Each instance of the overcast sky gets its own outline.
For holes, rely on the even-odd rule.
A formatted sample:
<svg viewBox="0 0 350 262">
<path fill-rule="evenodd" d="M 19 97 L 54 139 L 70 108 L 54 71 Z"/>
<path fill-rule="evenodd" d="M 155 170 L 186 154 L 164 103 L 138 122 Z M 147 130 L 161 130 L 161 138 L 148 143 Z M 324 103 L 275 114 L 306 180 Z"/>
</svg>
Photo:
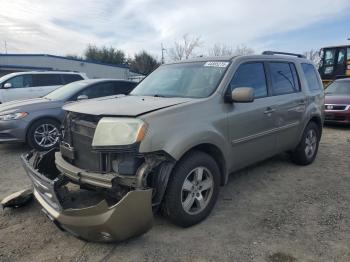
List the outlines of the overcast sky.
<svg viewBox="0 0 350 262">
<path fill-rule="evenodd" d="M 125 50 L 130 55 L 141 50 L 147 50 L 160 58 L 160 44 L 163 43 L 166 48 L 171 47 L 173 42 L 186 33 L 200 36 L 204 44 L 199 53 L 203 53 L 215 43 L 220 43 L 232 46 L 243 44 L 254 49 L 259 52 L 265 49 L 270 49 L 299 52 L 332 44 L 343 44 L 350 35 L 350 23 L 349 18 L 350 4 L 349 0 L 226 0 L 178 0 L 174 1 L 162 0 L 50 0 L 0 0 L 0 52 L 4 52 L 4 41 L 6 40 L 8 53 L 44 53 L 60 55 L 73 54 L 81 55 L 88 44 L 111 46 Z"/>
</svg>

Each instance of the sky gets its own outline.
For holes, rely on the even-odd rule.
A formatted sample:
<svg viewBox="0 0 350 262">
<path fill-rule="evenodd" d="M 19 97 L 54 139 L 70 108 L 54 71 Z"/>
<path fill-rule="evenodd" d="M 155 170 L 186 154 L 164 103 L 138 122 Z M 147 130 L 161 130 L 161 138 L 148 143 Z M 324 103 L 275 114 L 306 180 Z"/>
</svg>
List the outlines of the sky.
<svg viewBox="0 0 350 262">
<path fill-rule="evenodd" d="M 111 46 L 123 50 L 130 56 L 140 51 L 145 50 L 160 58 L 162 42 L 166 49 L 171 48 L 176 40 L 180 39 L 185 34 L 201 37 L 202 47 L 195 52 L 199 55 L 207 54 L 209 49 L 215 44 L 221 44 L 232 47 L 243 45 L 252 48 L 258 53 L 264 50 L 276 50 L 290 52 L 302 52 L 330 45 L 350 43 L 346 38 L 350 38 L 350 0 L 344 0 L 224 0 L 179 0 L 173 1 L 165 0 L 16 0 L 0 0 L 0 53 L 5 53 L 5 40 L 8 53 L 33 53 L 61 55 L 73 54 L 81 56 L 89 43 L 99 46 Z"/>
</svg>

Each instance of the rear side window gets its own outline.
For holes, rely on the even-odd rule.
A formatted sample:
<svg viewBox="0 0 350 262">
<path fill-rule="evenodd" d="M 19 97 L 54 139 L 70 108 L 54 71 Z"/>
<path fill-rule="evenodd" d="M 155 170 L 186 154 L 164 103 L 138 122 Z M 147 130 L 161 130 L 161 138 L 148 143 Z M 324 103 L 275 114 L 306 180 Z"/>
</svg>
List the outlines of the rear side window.
<svg viewBox="0 0 350 262">
<path fill-rule="evenodd" d="M 230 83 L 231 91 L 238 87 L 249 87 L 254 88 L 254 94 L 255 98 L 263 97 L 267 96 L 267 86 L 264 68 L 264 64 L 260 62 L 256 62 L 252 63 L 241 64 L 235 73 L 233 78 Z"/>
<path fill-rule="evenodd" d="M 282 62 L 269 62 L 269 69 L 271 77 L 273 95 L 280 95 L 292 93 L 300 91 L 299 87 L 296 70 L 294 64 L 290 63 Z"/>
<path fill-rule="evenodd" d="M 60 85 L 64 84 L 62 82 L 61 75 L 59 74 L 34 74 L 33 76 L 33 80 L 34 86 L 51 86 Z"/>
<path fill-rule="evenodd" d="M 83 79 L 80 75 L 74 74 L 63 74 L 62 76 L 64 83 L 64 84 L 68 84 L 76 81 L 83 80 Z"/>
<path fill-rule="evenodd" d="M 311 90 L 321 90 L 322 88 L 321 84 L 318 77 L 318 73 L 315 68 L 312 64 L 303 63 L 301 64 L 306 80 L 308 89 Z"/>
<path fill-rule="evenodd" d="M 125 82 L 121 81 L 119 82 L 114 82 L 114 86 L 115 94 L 128 94 L 133 90 L 137 83 L 129 82 Z"/>
</svg>

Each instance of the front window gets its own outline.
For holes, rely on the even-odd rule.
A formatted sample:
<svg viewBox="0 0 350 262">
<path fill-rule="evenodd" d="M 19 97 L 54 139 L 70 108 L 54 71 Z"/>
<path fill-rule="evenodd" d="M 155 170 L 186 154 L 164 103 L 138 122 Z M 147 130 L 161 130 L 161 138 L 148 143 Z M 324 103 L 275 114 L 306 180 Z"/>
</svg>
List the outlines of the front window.
<svg viewBox="0 0 350 262">
<path fill-rule="evenodd" d="M 146 96 L 177 97 L 181 97 L 202 98 L 210 96 L 215 91 L 223 76 L 230 62 L 222 62 L 216 61 L 214 62 L 196 62 L 173 64 L 161 66 L 141 82 L 131 93 L 131 95 Z"/>
<path fill-rule="evenodd" d="M 11 78 L 3 83 L 9 83 L 11 84 L 11 88 L 21 88 L 32 87 L 33 85 L 32 80 L 32 76 L 30 75 L 22 75 Z"/>
<path fill-rule="evenodd" d="M 326 94 L 339 95 L 350 95 L 350 81 L 336 81 L 334 82 L 328 86 L 326 90 Z"/>
</svg>

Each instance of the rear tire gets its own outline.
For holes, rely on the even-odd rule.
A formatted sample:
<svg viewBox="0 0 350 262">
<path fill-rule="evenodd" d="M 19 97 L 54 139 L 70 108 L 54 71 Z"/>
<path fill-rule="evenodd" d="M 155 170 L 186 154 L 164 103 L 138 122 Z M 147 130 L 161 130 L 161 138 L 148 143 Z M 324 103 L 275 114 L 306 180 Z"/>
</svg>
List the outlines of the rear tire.
<svg viewBox="0 0 350 262">
<path fill-rule="evenodd" d="M 169 181 L 163 204 L 163 214 L 172 222 L 177 225 L 184 227 L 188 227 L 198 223 L 205 219 L 210 213 L 216 203 L 219 191 L 220 183 L 220 171 L 218 166 L 214 159 L 209 155 L 200 151 L 193 151 L 183 158 L 176 166 Z"/>
<path fill-rule="evenodd" d="M 50 119 L 44 118 L 46 119 L 41 119 L 34 122 L 29 128 L 27 134 L 27 142 L 29 146 L 40 151 L 46 151 L 51 149 L 57 146 L 58 142 L 58 137 L 60 124 L 57 120 Z"/>
<path fill-rule="evenodd" d="M 320 137 L 321 131 L 316 123 L 312 122 L 310 122 L 306 127 L 300 142 L 296 149 L 291 153 L 291 157 L 293 162 L 299 165 L 307 165 L 311 164 L 314 160 L 317 154 L 320 140 Z"/>
</svg>

